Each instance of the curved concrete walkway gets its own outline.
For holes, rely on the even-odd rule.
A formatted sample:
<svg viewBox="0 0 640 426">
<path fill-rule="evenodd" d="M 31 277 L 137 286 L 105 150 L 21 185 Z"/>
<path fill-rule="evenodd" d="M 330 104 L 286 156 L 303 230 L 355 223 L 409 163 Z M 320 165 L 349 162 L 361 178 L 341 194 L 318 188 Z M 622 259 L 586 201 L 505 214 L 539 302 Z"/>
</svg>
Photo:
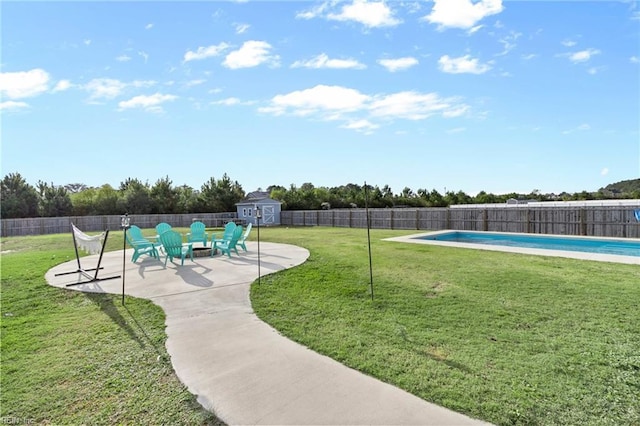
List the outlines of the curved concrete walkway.
<svg viewBox="0 0 640 426">
<path fill-rule="evenodd" d="M 251 307 L 249 295 L 250 284 L 258 278 L 257 244 L 253 242 L 248 244 L 248 252 L 231 258 L 219 256 L 185 260 L 185 266 L 168 263 L 165 270 L 162 262 L 151 258 L 139 259 L 136 265 L 130 262 L 132 251 L 127 249 L 125 267 L 125 290 L 128 295 L 149 299 L 163 308 L 166 314 L 167 348 L 177 376 L 198 399 L 200 403 L 230 425 L 471 425 L 486 424 L 427 402 L 404 391 L 351 369 L 325 356 L 320 355 L 282 336 L 274 329 L 257 318 Z M 309 251 L 295 246 L 261 242 L 260 270 L 262 275 L 299 265 L 308 259 Z M 76 274 L 55 277 L 56 273 L 77 270 L 76 260 L 57 266 L 46 273 L 46 280 L 53 286 L 61 287 L 83 280 Z M 114 279 L 68 287 L 74 290 L 90 292 L 122 293 L 122 279 Z M 104 254 L 99 277 L 123 274 L 123 251 L 117 251 Z M 84 268 L 96 266 L 97 256 L 82 258 Z"/>
</svg>

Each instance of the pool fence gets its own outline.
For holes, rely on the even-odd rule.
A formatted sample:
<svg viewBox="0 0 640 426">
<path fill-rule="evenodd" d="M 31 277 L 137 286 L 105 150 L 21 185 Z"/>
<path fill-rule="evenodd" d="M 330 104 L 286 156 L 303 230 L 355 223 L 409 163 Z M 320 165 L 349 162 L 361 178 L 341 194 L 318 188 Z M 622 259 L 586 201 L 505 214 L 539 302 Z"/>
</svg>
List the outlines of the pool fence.
<svg viewBox="0 0 640 426">
<path fill-rule="evenodd" d="M 455 230 L 510 232 L 628 238 L 640 238 L 640 222 L 636 217 L 636 211 L 640 210 L 640 199 L 638 203 L 619 206 L 544 206 L 529 205 L 507 206 L 503 205 L 458 206 L 446 208 L 389 208 L 369 209 L 371 229 L 413 230 L 424 231 L 450 229 Z M 99 216 L 44 217 L 19 219 L 1 219 L 0 231 L 1 237 L 63 233 L 70 232 L 71 222 L 84 232 L 120 229 L 120 215 Z M 367 228 L 366 210 L 361 208 L 346 209 L 282 211 L 280 216 L 281 226 L 315 226 L 361 228 Z M 231 220 L 237 221 L 237 213 L 203 213 L 148 215 L 130 215 L 131 224 L 144 228 L 152 228 L 160 222 L 166 222 L 175 227 L 189 227 L 193 221 L 200 220 L 208 227 L 221 227 Z"/>
<path fill-rule="evenodd" d="M 452 229 L 456 230 L 508 232 L 567 235 L 632 238 L 640 238 L 640 221 L 636 220 L 635 212 L 639 206 L 595 206 L 551 207 L 529 206 L 490 207 L 420 208 L 399 208 L 369 209 L 371 229 L 415 230 L 420 231 Z M 366 209 L 336 209 L 332 210 L 281 211 L 281 225 L 290 226 L 315 226 L 367 228 Z"/>
</svg>

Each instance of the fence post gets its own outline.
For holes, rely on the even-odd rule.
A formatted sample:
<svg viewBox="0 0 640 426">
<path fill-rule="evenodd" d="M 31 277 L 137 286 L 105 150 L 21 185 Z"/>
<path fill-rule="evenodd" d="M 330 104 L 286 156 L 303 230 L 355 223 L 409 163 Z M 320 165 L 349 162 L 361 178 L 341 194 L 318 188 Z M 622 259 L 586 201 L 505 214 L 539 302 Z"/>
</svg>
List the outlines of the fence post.
<svg viewBox="0 0 640 426">
<path fill-rule="evenodd" d="M 583 208 L 579 210 L 580 222 L 580 231 L 582 236 L 586 236 L 587 234 L 586 216 L 586 212 L 584 208 Z"/>
<path fill-rule="evenodd" d="M 483 231 L 488 231 L 488 210 L 485 208 L 483 211 Z"/>
</svg>

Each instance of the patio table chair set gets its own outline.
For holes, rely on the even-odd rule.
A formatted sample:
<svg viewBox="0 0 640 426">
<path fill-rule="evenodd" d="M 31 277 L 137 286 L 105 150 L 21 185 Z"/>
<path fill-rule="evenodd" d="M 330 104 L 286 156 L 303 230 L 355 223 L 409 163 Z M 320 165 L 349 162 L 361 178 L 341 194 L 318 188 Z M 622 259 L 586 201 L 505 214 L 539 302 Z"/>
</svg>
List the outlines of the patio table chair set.
<svg viewBox="0 0 640 426">
<path fill-rule="evenodd" d="M 143 236 L 141 229 L 133 224 L 125 234 L 127 243 L 135 250 L 131 260 L 134 264 L 141 255 L 146 255 L 160 260 L 160 252 L 165 255 L 165 267 L 169 259 L 173 262 L 173 258 L 182 260 L 180 265 L 184 265 L 184 261 L 187 256 L 193 261 L 193 244 L 199 242 L 206 248 L 208 241 L 208 234 L 205 230 L 205 224 L 199 221 L 191 223 L 190 230 L 186 235 L 186 243 L 183 242 L 183 235 L 173 229 L 171 225 L 165 222 L 158 223 L 155 228 L 157 233 L 155 242 Z M 231 258 L 231 250 L 240 255 L 236 246 L 240 246 L 246 253 L 247 249 L 245 244 L 252 227 L 251 223 L 245 228 L 232 222 L 226 224 L 222 235 L 212 234 L 210 242 L 211 258 L 219 251 Z"/>
</svg>

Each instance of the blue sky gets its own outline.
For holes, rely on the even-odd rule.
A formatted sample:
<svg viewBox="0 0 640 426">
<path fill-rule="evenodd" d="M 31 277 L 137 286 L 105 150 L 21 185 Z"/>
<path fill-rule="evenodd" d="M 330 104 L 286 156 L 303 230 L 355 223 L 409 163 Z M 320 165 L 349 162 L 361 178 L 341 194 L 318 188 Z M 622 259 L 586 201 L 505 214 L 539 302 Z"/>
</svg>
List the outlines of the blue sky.
<svg viewBox="0 0 640 426">
<path fill-rule="evenodd" d="M 18 172 L 33 186 L 40 180 L 57 185 L 76 183 L 97 186 L 107 183 L 117 188 L 128 177 L 152 184 L 168 175 L 175 186 L 188 185 L 198 190 L 211 176 L 219 180 L 225 172 L 248 192 L 271 185 L 299 186 L 306 182 L 328 187 L 351 183 L 389 186 L 397 194 L 405 188 L 450 191 L 508 193 L 594 191 L 612 182 L 640 178 L 640 6 L 636 1 L 510 1 L 490 0 L 382 1 L 351 0 L 345 1 L 54 2 L 3 1 L 0 7 L 2 30 L 0 80 L 2 175 Z"/>
</svg>

